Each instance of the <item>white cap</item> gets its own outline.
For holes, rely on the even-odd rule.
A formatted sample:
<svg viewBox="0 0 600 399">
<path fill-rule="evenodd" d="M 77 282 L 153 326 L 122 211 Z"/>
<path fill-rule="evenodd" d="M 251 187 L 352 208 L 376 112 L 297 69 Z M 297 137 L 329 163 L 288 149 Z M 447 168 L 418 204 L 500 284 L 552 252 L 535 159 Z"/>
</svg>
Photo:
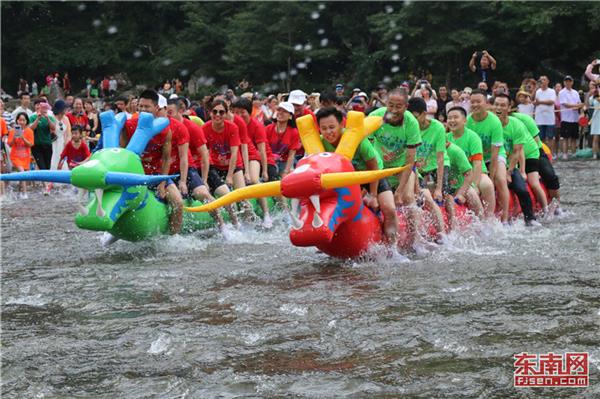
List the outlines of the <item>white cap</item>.
<svg viewBox="0 0 600 399">
<path fill-rule="evenodd" d="M 177 99 L 179 98 L 177 94 L 174 93 L 170 95 L 169 99 Z"/>
<path fill-rule="evenodd" d="M 298 105 L 303 105 L 306 101 L 306 93 L 305 93 L 301 90 L 295 90 L 291 91 L 288 98 L 288 102 Z"/>
<path fill-rule="evenodd" d="M 280 102 L 277 107 L 280 108 L 284 109 L 286 111 L 291 114 L 294 114 L 294 107 L 292 103 L 288 102 Z"/>
<path fill-rule="evenodd" d="M 365 100 L 369 98 L 368 97 L 366 93 L 361 91 L 357 96 L 360 97 L 361 97 L 361 96 L 365 98 Z"/>
<path fill-rule="evenodd" d="M 158 95 L 158 106 L 160 109 L 168 107 L 167 106 L 167 100 L 163 95 L 159 94 Z"/>
</svg>

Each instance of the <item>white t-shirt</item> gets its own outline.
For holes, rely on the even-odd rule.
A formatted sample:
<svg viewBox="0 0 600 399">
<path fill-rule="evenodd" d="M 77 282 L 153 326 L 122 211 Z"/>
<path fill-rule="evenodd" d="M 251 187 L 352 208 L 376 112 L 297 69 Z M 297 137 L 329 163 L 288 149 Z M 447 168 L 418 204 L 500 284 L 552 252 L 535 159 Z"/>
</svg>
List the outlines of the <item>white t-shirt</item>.
<svg viewBox="0 0 600 399">
<path fill-rule="evenodd" d="M 535 115 L 534 114 L 534 105 L 531 103 L 527 104 L 518 104 L 517 108 L 519 113 L 525 114 L 531 116 Z"/>
<path fill-rule="evenodd" d="M 561 122 L 578 122 L 579 116 L 578 110 L 566 108 L 563 104 L 577 104 L 581 103 L 581 101 L 578 92 L 572 89 L 563 88 L 559 93 L 559 99 L 561 111 Z"/>
<path fill-rule="evenodd" d="M 554 105 L 537 105 L 535 108 L 535 121 L 538 126 L 554 126 L 555 124 Z M 536 91 L 535 97 L 537 100 L 544 101 L 551 100 L 554 104 L 556 101 L 556 93 L 554 89 L 548 88 L 545 90 L 543 90 L 541 88 Z"/>
<path fill-rule="evenodd" d="M 437 102 L 435 99 L 431 98 L 430 99 L 426 101 L 428 115 L 427 113 L 427 119 L 434 119 L 434 115 L 430 114 L 437 112 Z"/>
</svg>

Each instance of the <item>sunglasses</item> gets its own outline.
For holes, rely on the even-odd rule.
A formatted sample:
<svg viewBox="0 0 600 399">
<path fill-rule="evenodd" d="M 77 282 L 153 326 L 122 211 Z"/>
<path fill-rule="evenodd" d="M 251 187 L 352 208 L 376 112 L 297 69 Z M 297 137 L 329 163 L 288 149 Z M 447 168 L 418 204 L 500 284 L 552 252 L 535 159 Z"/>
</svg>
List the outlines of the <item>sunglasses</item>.
<svg viewBox="0 0 600 399">
<path fill-rule="evenodd" d="M 213 109 L 212 112 L 213 115 L 225 115 L 226 111 L 225 110 L 221 110 Z"/>
</svg>

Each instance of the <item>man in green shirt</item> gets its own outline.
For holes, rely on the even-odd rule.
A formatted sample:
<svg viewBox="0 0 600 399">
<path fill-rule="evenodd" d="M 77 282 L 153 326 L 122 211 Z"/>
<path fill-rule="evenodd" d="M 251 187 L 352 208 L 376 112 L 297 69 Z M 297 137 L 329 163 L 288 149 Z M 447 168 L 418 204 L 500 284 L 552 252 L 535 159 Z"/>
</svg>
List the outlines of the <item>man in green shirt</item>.
<svg viewBox="0 0 600 399">
<path fill-rule="evenodd" d="M 414 188 L 416 179 L 414 168 L 416 149 L 421 143 L 421 139 L 418 122 L 411 113 L 406 110 L 408 99 L 407 93 L 398 90 L 394 90 L 389 93 L 387 106 L 374 111 L 369 115 L 380 116 L 384 118 L 384 123 L 373 135 L 375 149 L 379 152 L 385 168 L 406 166 L 405 170 L 398 175 L 398 186 L 395 192 L 395 204 L 406 206 L 407 221 L 409 225 L 409 232 L 411 239 L 411 245 L 415 244 L 420 238 L 418 233 L 419 217 L 419 211 L 416 205 L 415 192 Z"/>
<path fill-rule="evenodd" d="M 537 145 L 524 126 L 518 119 L 508 116 L 511 104 L 510 96 L 502 93 L 495 96 L 493 105 L 496 113 L 502 124 L 504 137 L 504 146 L 506 151 L 509 156 L 509 162 L 507 174 L 508 187 L 516 194 L 519 200 L 524 217 L 527 226 L 538 225 L 533 211 L 531 198 L 528 191 L 525 178 L 529 181 L 528 173 L 535 174 L 537 181 L 530 185 L 536 196 L 539 189 L 545 197 L 545 195 L 539 183 L 539 176 L 538 172 L 539 166 L 539 151 Z"/>
<path fill-rule="evenodd" d="M 53 134 L 56 128 L 56 121 L 53 116 L 49 115 L 50 107 L 46 100 L 38 99 L 34 103 L 35 113 L 30 116 L 29 121 L 29 126 L 34 132 L 34 144 L 31 150 L 37 165 L 40 170 L 46 170 L 50 169 L 52 154 L 52 141 L 57 137 Z M 45 188 L 44 195 L 48 195 L 51 187 L 51 183 L 46 183 Z"/>
<path fill-rule="evenodd" d="M 464 151 L 459 146 L 448 141 L 446 144 L 446 152 L 450 162 L 449 182 L 450 190 L 449 194 L 454 196 L 454 201 L 459 204 L 466 204 L 469 209 L 475 213 L 475 215 L 481 218 L 483 215 L 483 206 L 473 184 L 473 168 Z"/>
<path fill-rule="evenodd" d="M 472 166 L 473 170 L 472 175 L 472 179 L 475 191 L 481 198 L 484 209 L 484 217 L 489 220 L 494 218 L 496 202 L 494 184 L 487 174 L 488 170 L 483 160 L 483 150 L 482 141 L 478 134 L 470 129 L 465 127 L 467 114 L 464 108 L 457 106 L 448 110 L 447 115 L 448 120 L 447 124 L 450 131 L 447 135 L 447 141 L 456 145 L 462 149 Z"/>
<path fill-rule="evenodd" d="M 419 97 L 412 97 L 408 103 L 408 109 L 418 121 L 422 142 L 417 149 L 416 160 L 416 166 L 420 176 L 420 185 L 424 208 L 434 216 L 434 222 L 439 240 L 445 231 L 444 220 L 439 206 L 445 202 L 451 227 L 454 223 L 454 205 L 453 198 L 449 201 L 445 201 L 449 191 L 448 183 L 449 161 L 446 154 L 445 128 L 439 121 L 427 119 L 427 105 L 424 99 Z M 432 178 L 435 184 L 433 197 L 428 188 L 428 182 Z"/>
<path fill-rule="evenodd" d="M 556 174 L 551 162 L 542 147 L 542 142 L 539 137 L 539 133 L 540 131 L 534 119 L 528 115 L 522 113 L 514 112 L 509 114 L 509 115 L 518 119 L 524 124 L 530 134 L 535 140 L 539 148 L 539 175 L 547 190 L 551 200 L 555 199 L 557 207 L 555 211 L 557 214 L 561 214 L 560 205 L 560 194 L 559 190 L 560 186 L 559 178 Z"/>
<path fill-rule="evenodd" d="M 384 234 L 389 244 L 395 246 L 397 241 L 397 236 L 398 222 L 392 189 L 386 179 L 382 179 L 377 182 L 370 183 L 368 189 L 370 196 L 368 205 L 375 210 L 380 207 L 384 217 Z M 343 114 L 335 108 L 323 108 L 318 112 L 316 116 L 321 136 L 321 140 L 327 152 L 335 152 L 343 133 L 342 124 L 343 118 Z M 378 153 L 368 139 L 364 138 L 361 142 L 354 155 L 351 161 L 356 171 L 373 170 L 379 170 L 383 168 L 383 162 Z"/>
<path fill-rule="evenodd" d="M 509 192 L 507 184 L 506 165 L 506 152 L 504 148 L 504 142 L 502 125 L 496 115 L 487 110 L 487 94 L 480 90 L 473 90 L 471 96 L 471 113 L 467 119 L 466 127 L 476 132 L 480 137 L 482 141 L 484 160 L 488 169 L 490 178 L 494 183 L 499 205 L 502 211 L 501 216 L 501 221 L 507 224 L 509 216 Z"/>
</svg>

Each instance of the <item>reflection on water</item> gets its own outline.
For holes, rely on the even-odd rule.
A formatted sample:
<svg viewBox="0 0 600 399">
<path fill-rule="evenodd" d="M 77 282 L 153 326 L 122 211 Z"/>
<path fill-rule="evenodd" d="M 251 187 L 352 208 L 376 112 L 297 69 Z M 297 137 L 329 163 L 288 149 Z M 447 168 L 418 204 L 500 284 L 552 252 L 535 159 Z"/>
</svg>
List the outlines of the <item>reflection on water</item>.
<svg viewBox="0 0 600 399">
<path fill-rule="evenodd" d="M 377 248 L 361 261 L 337 261 L 309 249 L 292 248 L 282 225 L 269 233 L 247 229 L 229 236 L 226 243 L 212 232 L 186 236 L 161 238 L 138 244 L 119 242 L 107 249 L 100 247 L 98 233 L 78 230 L 73 224 L 74 196 L 66 190 L 47 199 L 35 194 L 25 203 L 11 198 L 2 202 L 2 389 L 5 397 L 155 397 L 424 397 L 586 397 L 600 397 L 598 331 L 600 320 L 599 236 L 600 178 L 596 162 L 566 162 L 557 166 L 564 183 L 565 217 L 547 223 L 543 229 L 526 229 L 520 221 L 511 227 L 473 225 L 465 234 L 452 235 L 442 249 L 410 261 L 400 255 L 387 259 Z M 540 352 L 590 351 L 590 389 L 512 389 L 513 354 L 523 351 Z"/>
</svg>

